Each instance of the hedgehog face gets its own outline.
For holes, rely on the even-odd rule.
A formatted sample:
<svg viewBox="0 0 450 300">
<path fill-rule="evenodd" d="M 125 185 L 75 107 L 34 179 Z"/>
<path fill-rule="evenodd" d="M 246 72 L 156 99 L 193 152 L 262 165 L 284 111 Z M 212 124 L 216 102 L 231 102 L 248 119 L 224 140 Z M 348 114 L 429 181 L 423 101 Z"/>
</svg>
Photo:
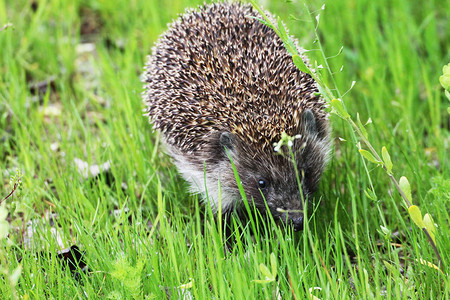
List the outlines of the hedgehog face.
<svg viewBox="0 0 450 300">
<path fill-rule="evenodd" d="M 302 187 L 303 183 L 299 186 L 297 182 L 294 169 L 285 164 L 285 170 L 276 170 L 279 176 L 283 173 L 283 178 L 270 176 L 270 170 L 266 169 L 256 169 L 246 173 L 246 178 L 242 180 L 245 186 L 248 199 L 252 199 L 256 207 L 262 212 L 267 211 L 266 204 L 275 221 L 280 221 L 287 225 L 292 226 L 295 231 L 303 229 L 303 209 L 310 199 L 310 194 Z M 263 173 L 265 175 L 259 175 Z"/>
<path fill-rule="evenodd" d="M 303 114 L 299 132 L 300 138 L 295 140 L 291 149 L 295 158 L 295 166 L 288 153 L 286 146 L 281 149 L 286 155 L 272 151 L 268 153 L 260 153 L 251 145 L 246 144 L 237 137 L 227 132 L 222 133 L 220 137 L 220 145 L 226 148 L 227 153 L 235 165 L 238 172 L 248 199 L 252 199 L 256 208 L 263 212 L 267 210 L 266 205 L 275 220 L 279 220 L 288 225 L 292 225 L 295 231 L 303 229 L 303 215 L 304 205 L 310 203 L 311 196 L 317 188 L 319 180 L 328 159 L 328 151 L 329 147 L 328 136 L 320 135 L 312 111 L 306 110 Z M 300 186 L 296 174 L 296 167 L 299 174 Z M 227 177 L 235 177 L 231 172 Z M 238 190 L 234 194 L 240 195 Z"/>
</svg>

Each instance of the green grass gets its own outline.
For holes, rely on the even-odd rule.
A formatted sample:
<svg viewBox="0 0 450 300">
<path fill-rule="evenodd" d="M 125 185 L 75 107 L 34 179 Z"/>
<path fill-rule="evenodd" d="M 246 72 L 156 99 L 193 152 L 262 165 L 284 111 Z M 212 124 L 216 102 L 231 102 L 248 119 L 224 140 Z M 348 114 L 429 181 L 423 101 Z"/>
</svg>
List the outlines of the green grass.
<svg viewBox="0 0 450 300">
<path fill-rule="evenodd" d="M 437 247 L 443 260 L 442 273 L 417 261 L 421 259 L 438 265 L 436 257 L 424 233 L 411 221 L 399 195 L 382 169 L 362 159 L 355 145 L 351 127 L 333 114 L 334 154 L 316 195 L 317 206 L 305 232 L 294 234 L 269 222 L 260 225 L 256 233 L 238 219 L 226 253 L 222 226 L 202 207 L 198 205 L 198 198 L 187 193 L 187 185 L 177 173 L 142 113 L 142 85 L 139 79 L 146 56 L 168 22 L 187 7 L 195 6 L 202 1 L 128 1 L 0 0 L 0 27 L 9 22 L 14 25 L 0 32 L 0 199 L 11 191 L 10 178 L 19 169 L 22 174 L 22 190 L 6 201 L 6 209 L 15 213 L 9 216 L 9 239 L 0 239 L 0 298 L 137 298 L 176 298 L 187 291 L 196 299 L 273 298 L 277 290 L 283 299 L 305 299 L 313 288 L 321 287 L 312 294 L 321 299 L 381 298 L 400 299 L 449 299 L 448 265 L 450 253 L 449 204 L 449 104 L 439 83 L 442 67 L 450 61 L 447 9 L 445 1 L 370 0 L 352 1 L 329 1 L 320 17 L 319 33 L 326 56 L 333 56 L 344 46 L 342 53 L 329 61 L 337 88 L 344 94 L 355 80 L 357 84 L 343 98 L 347 109 L 354 118 L 358 112 L 363 123 L 370 118 L 373 122 L 366 126 L 369 138 L 377 151 L 386 145 L 394 163 L 394 177 L 406 176 L 411 184 L 414 204 L 432 215 L 437 226 Z M 264 6 L 283 19 L 305 49 L 317 49 L 313 27 L 301 3 L 272 2 Z M 74 244 L 84 251 L 89 271 L 76 280 L 55 256 L 57 252 Z M 76 170 L 75 157 L 92 164 L 111 163 L 110 174 L 87 180 Z M 254 282 L 264 279 L 260 264 L 271 270 L 271 252 L 275 260 L 276 279 L 265 283 Z M 52 84 L 42 96 L 35 95 L 29 87 L 52 78 Z M 321 51 L 309 51 L 309 58 L 324 64 Z M 86 42 L 95 44 L 95 51 L 80 52 L 79 45 Z M 378 200 L 368 199 L 365 191 L 372 187 Z M 11 276 L 19 265 L 21 270 L 17 285 Z M 52 213 L 58 214 L 53 227 L 45 217 Z M 391 238 L 385 237 L 380 225 L 393 232 Z M 323 71 L 324 80 L 333 88 L 333 80 Z M 315 11 L 323 4 L 315 0 L 310 6 Z"/>
</svg>

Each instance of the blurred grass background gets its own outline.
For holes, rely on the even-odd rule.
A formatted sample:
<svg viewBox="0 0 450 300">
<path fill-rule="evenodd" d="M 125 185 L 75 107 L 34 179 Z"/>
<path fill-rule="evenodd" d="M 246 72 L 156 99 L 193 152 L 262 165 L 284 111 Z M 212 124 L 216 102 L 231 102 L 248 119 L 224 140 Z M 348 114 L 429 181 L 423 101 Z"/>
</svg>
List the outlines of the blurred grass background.
<svg viewBox="0 0 450 300">
<path fill-rule="evenodd" d="M 17 168 L 23 173 L 23 191 L 6 202 L 8 210 L 13 202 L 17 209 L 7 218 L 10 225 L 10 243 L 3 239 L 0 255 L 3 277 L 0 288 L 4 297 L 97 298 L 180 297 L 189 293 L 196 298 L 271 298 L 278 288 L 281 298 L 309 298 L 311 288 L 322 287 L 312 294 L 320 298 L 408 298 L 433 299 L 449 297 L 448 278 L 434 269 L 418 263 L 417 259 L 438 263 L 422 232 L 412 224 L 388 178 L 380 169 L 363 161 L 351 139 L 350 128 L 338 118 L 332 117 L 334 153 L 316 196 L 318 205 L 308 233 L 293 234 L 282 229 L 268 229 L 271 239 L 260 235 L 255 243 L 248 229 L 241 227 L 228 254 L 223 252 L 221 230 L 211 218 L 201 221 L 197 197 L 188 194 L 186 185 L 170 162 L 142 112 L 140 75 L 152 45 L 170 21 L 187 8 L 204 3 L 200 1 L 0 0 L 0 27 L 8 23 L 14 25 L 0 32 L 0 182 L 5 196 L 11 191 L 10 178 Z M 450 251 L 449 218 L 449 123 L 448 104 L 438 80 L 443 66 L 449 62 L 448 5 L 446 1 L 369 0 L 351 1 L 328 1 L 322 12 L 322 1 L 309 1 L 308 6 L 315 16 L 320 13 L 319 31 L 326 57 L 341 54 L 330 60 L 330 68 L 335 74 L 336 87 L 343 93 L 356 83 L 343 99 L 353 117 L 358 112 L 363 123 L 370 119 L 367 129 L 371 141 L 377 150 L 386 145 L 392 157 L 395 177 L 407 176 L 413 188 L 413 202 L 432 215 L 438 227 L 437 244 L 446 268 Z M 260 1 L 264 8 L 281 17 L 314 62 L 323 63 L 322 55 L 314 41 L 313 26 L 302 2 Z M 81 284 L 53 258 L 56 252 L 77 243 L 84 251 L 90 271 L 81 274 Z M 263 278 L 259 265 L 263 263 L 270 268 L 269 253 L 276 253 L 278 276 L 275 284 L 259 284 L 252 281 Z M 88 180 L 80 173 L 76 158 L 95 166 L 110 162 L 110 170 Z M 23 268 L 16 286 L 8 277 L 19 264 Z M 369 199 L 364 192 L 373 185 L 377 201 Z M 379 229 L 382 224 L 392 233 L 390 239 Z M 49 220 L 51 213 L 56 224 L 51 226 Z"/>
</svg>

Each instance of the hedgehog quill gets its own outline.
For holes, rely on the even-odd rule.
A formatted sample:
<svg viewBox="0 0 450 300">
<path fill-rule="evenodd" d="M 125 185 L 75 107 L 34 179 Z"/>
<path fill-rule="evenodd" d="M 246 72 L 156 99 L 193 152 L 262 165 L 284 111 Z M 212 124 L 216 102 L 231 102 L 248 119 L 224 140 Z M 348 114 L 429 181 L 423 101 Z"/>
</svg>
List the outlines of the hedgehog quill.
<svg viewBox="0 0 450 300">
<path fill-rule="evenodd" d="M 298 70 L 292 62 L 292 58 L 275 32 L 259 21 L 263 17 L 248 4 L 222 2 L 203 6 L 196 10 L 187 11 L 171 24 L 166 32 L 159 38 L 147 63 L 144 74 L 145 90 L 143 94 L 147 114 L 154 128 L 160 131 L 168 151 L 181 174 L 190 184 L 193 192 L 207 193 L 213 212 L 219 211 L 219 182 L 221 186 L 221 204 L 223 213 L 244 208 L 230 160 L 234 163 L 249 202 L 262 212 L 269 209 L 274 218 L 298 230 L 303 228 L 303 199 L 309 203 L 328 160 L 330 149 L 330 129 L 324 100 L 317 95 L 318 88 L 311 76 Z M 274 151 L 274 143 L 279 141 L 283 133 L 297 137 L 292 145 L 296 166 L 291 159 Z M 301 190 L 296 179 L 295 167 L 300 171 Z M 306 57 L 302 55 L 305 65 L 309 63 Z"/>
</svg>

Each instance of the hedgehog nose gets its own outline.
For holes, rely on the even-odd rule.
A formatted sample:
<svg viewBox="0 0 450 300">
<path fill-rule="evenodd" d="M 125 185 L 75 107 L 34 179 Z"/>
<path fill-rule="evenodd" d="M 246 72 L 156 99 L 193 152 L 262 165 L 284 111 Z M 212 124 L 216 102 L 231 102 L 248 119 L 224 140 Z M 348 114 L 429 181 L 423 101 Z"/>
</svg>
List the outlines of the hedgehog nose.
<svg viewBox="0 0 450 300">
<path fill-rule="evenodd" d="M 300 217 L 296 217 L 292 219 L 291 218 L 291 223 L 293 227 L 294 231 L 299 231 L 303 230 L 303 216 L 298 216 Z"/>
</svg>

